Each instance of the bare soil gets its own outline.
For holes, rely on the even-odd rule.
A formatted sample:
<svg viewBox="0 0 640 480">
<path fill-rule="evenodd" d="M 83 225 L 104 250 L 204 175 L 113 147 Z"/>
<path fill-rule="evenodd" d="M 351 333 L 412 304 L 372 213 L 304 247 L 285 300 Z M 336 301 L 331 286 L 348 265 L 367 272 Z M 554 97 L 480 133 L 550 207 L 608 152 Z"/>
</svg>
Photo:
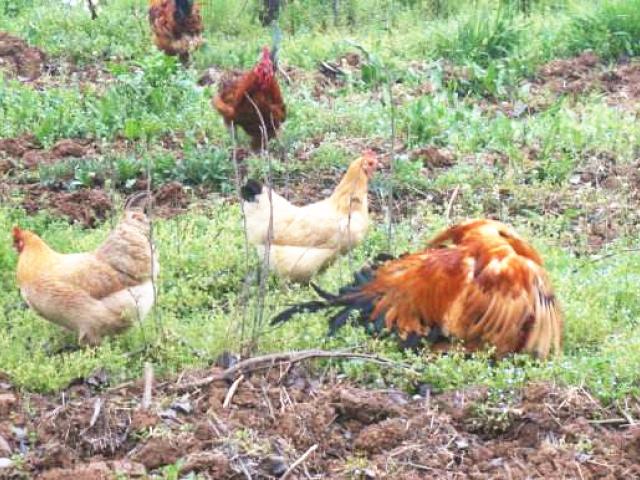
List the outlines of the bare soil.
<svg viewBox="0 0 640 480">
<path fill-rule="evenodd" d="M 8 76 L 28 81 L 32 81 L 38 78 L 43 72 L 44 65 L 46 58 L 45 54 L 40 50 L 30 46 L 23 40 L 4 32 L 0 32 L 0 69 L 4 71 Z"/>
<path fill-rule="evenodd" d="M 386 478 L 405 479 L 434 478 L 485 479 L 576 478 L 595 479 L 634 478 L 640 474 L 640 428 L 629 423 L 640 414 L 638 402 L 630 404 L 622 414 L 613 408 L 605 408 L 582 389 L 565 389 L 547 384 L 534 384 L 511 394 L 509 402 L 497 401 L 482 388 L 434 394 L 424 385 L 421 394 L 412 396 L 394 389 L 374 390 L 332 378 L 323 381 L 298 368 L 247 377 L 231 395 L 229 382 L 221 381 L 179 395 L 174 379 L 155 384 L 152 405 L 146 410 L 141 409 L 142 381 L 104 390 L 101 386 L 105 373 L 78 382 L 57 395 L 46 396 L 16 391 L 7 380 L 0 383 L 0 460 L 21 453 L 23 460 L 8 468 L 0 468 L 0 478 L 83 479 L 112 479 L 117 474 L 139 479 L 175 462 L 181 475 L 196 471 L 211 479 L 278 478 L 309 449 L 316 448 L 289 478 Z M 211 371 L 184 373 L 179 380 L 184 383 L 221 370 L 214 367 Z"/>
<path fill-rule="evenodd" d="M 51 148 L 47 150 L 43 148 L 35 137 L 27 134 L 16 138 L 8 138 L 0 139 L 0 159 L 4 159 L 5 171 L 15 168 L 35 169 L 42 165 L 49 165 L 66 158 L 79 158 L 93 156 L 99 151 L 98 147 L 89 140 L 83 139 L 61 139 Z"/>
<path fill-rule="evenodd" d="M 77 223 L 87 227 L 94 227 L 111 216 L 115 209 L 113 202 L 113 194 L 105 190 L 105 179 L 98 175 L 94 178 L 91 186 L 77 189 L 70 189 L 69 184 L 73 179 L 73 170 L 67 175 L 60 175 L 52 182 L 45 184 L 38 182 L 38 176 L 33 173 L 43 166 L 47 166 L 77 158 L 80 162 L 98 158 L 106 153 L 124 152 L 131 148 L 122 139 L 103 147 L 90 139 L 61 139 L 50 148 L 44 148 L 33 135 L 26 134 L 19 137 L 0 139 L 0 177 L 4 179 L 1 183 L 0 198 L 4 199 L 17 198 L 19 203 L 27 213 L 33 214 L 46 209 L 50 214 L 65 218 L 71 223 Z M 203 198 L 209 193 L 206 188 L 199 188 L 188 189 L 178 182 L 174 181 L 155 186 L 152 191 L 154 198 L 154 215 L 167 218 L 186 212 L 190 205 Z M 176 139 L 165 138 L 162 147 L 173 151 L 177 158 L 181 157 L 182 151 Z M 127 195 L 134 191 L 147 189 L 146 179 L 139 178 L 130 189 L 121 189 L 120 193 Z"/>
<path fill-rule="evenodd" d="M 580 95 L 593 92 L 600 92 L 606 95 L 607 99 L 611 104 L 622 105 L 626 103 L 636 103 L 640 98 L 640 61 L 627 59 L 613 65 L 607 65 L 595 54 L 591 52 L 586 52 L 574 58 L 553 60 L 539 69 L 533 84 L 539 89 L 550 91 L 557 94 L 567 94 Z"/>
</svg>

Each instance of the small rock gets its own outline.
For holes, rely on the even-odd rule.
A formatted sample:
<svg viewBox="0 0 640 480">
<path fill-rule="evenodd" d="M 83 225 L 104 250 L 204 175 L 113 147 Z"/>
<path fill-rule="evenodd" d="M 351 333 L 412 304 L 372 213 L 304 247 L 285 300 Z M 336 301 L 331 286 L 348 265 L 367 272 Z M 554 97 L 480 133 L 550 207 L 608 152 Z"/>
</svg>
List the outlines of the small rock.
<svg viewBox="0 0 640 480">
<path fill-rule="evenodd" d="M 167 409 L 160 412 L 159 415 L 161 418 L 169 420 L 176 420 L 177 418 L 177 413 L 175 410 L 171 409 Z"/>
<path fill-rule="evenodd" d="M 463 439 L 458 439 L 460 440 L 456 440 L 455 444 L 457 448 L 461 450 L 465 450 L 469 448 L 469 444 L 467 440 Z"/>
<path fill-rule="evenodd" d="M 287 470 L 287 466 L 283 457 L 277 455 L 273 455 L 268 457 L 264 460 L 264 469 L 271 475 L 278 478 L 282 476 Z"/>
<path fill-rule="evenodd" d="M 12 427 L 12 432 L 14 436 L 19 443 L 20 447 L 20 452 L 24 455 L 27 451 L 27 434 L 25 429 L 18 427 Z"/>
<path fill-rule="evenodd" d="M 227 369 L 232 367 L 236 365 L 239 361 L 238 355 L 232 353 L 227 351 L 225 351 L 218 356 L 215 362 L 215 366 L 220 368 Z"/>
<path fill-rule="evenodd" d="M 433 387 L 434 386 L 429 383 L 420 383 L 418 386 L 417 390 L 417 394 L 424 398 L 430 396 L 433 391 Z"/>
<path fill-rule="evenodd" d="M 187 414 L 191 414 L 193 411 L 193 407 L 191 403 L 189 401 L 185 400 L 177 400 L 171 404 L 170 408 L 175 411 L 179 413 Z"/>
<path fill-rule="evenodd" d="M 369 469 L 357 469 L 353 472 L 357 478 L 362 478 L 366 480 L 373 480 L 376 478 L 376 474 L 373 470 Z"/>
<path fill-rule="evenodd" d="M 13 465 L 13 461 L 8 458 L 0 458 L 0 469 L 4 469 L 11 468 Z"/>
<path fill-rule="evenodd" d="M 583 182 L 580 175 L 574 175 L 570 177 L 569 182 L 572 185 L 578 185 Z"/>
<path fill-rule="evenodd" d="M 585 463 L 591 460 L 592 456 L 588 454 L 584 453 L 577 453 L 576 456 L 576 461 L 580 463 Z"/>
<path fill-rule="evenodd" d="M 102 387 L 108 384 L 109 380 L 107 371 L 103 368 L 99 368 L 92 372 L 86 379 L 86 384 L 93 387 L 98 388 Z"/>
</svg>

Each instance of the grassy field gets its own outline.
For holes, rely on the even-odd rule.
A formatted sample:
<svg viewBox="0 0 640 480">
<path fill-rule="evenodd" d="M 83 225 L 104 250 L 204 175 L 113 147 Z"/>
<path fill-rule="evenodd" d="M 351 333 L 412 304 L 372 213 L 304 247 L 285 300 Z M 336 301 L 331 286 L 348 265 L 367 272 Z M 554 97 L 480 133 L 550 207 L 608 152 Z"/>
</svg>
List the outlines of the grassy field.
<svg viewBox="0 0 640 480">
<path fill-rule="evenodd" d="M 249 175 L 264 175 L 270 162 L 276 186 L 290 186 L 294 198 L 305 198 L 297 187 L 316 183 L 316 196 L 336 182 L 349 161 L 364 147 L 376 147 L 387 164 L 370 187 L 377 213 L 366 243 L 315 279 L 329 290 L 348 280 L 354 268 L 379 252 L 417 249 L 443 225 L 470 217 L 489 216 L 512 224 L 543 253 L 566 316 L 564 355 L 545 363 L 516 357 L 496 363 L 483 354 L 466 360 L 461 354 L 442 357 L 401 353 L 392 340 L 373 340 L 357 329 L 347 329 L 335 339 L 324 339 L 326 323 L 312 314 L 273 331 L 265 320 L 289 303 L 314 297 L 310 288 L 268 278 L 264 311 L 258 307 L 257 257 L 245 251 L 240 210 L 236 201 L 231 139 L 210 103 L 216 85 L 201 87 L 197 81 L 207 68 L 226 69 L 252 66 L 262 45 L 271 42 L 273 29 L 260 27 L 255 2 L 203 1 L 207 41 L 188 70 L 158 52 L 151 42 L 146 19 L 146 1 L 108 0 L 94 22 L 84 9 L 42 0 L 22 0 L 0 6 L 0 28 L 45 51 L 55 73 L 30 83 L 7 77 L 0 83 L 0 138 L 32 134 L 45 149 L 66 138 L 88 139 L 100 148 L 88 159 L 65 159 L 28 169 L 0 169 L 1 193 L 0 292 L 0 368 L 27 390 L 52 391 L 105 366 L 114 384 L 140 375 L 144 362 L 151 360 L 161 376 L 210 363 L 223 351 L 252 347 L 255 353 L 314 347 L 360 349 L 413 363 L 416 374 L 403 376 L 368 365 L 346 363 L 341 366 L 348 375 L 372 384 L 408 387 L 420 381 L 442 389 L 482 383 L 503 392 L 537 379 L 586 387 L 607 402 L 640 393 L 640 257 L 638 253 L 640 128 L 638 99 L 611 85 L 616 72 L 640 54 L 640 1 L 433 1 L 353 0 L 341 2 L 337 18 L 322 0 L 291 1 L 280 16 L 281 62 L 291 81 L 281 80 L 290 116 L 268 159 L 251 156 L 243 161 Z M 148 175 L 156 186 L 177 179 L 194 199 L 186 213 L 154 222 L 154 237 L 159 248 L 161 268 L 157 309 L 144 323 L 94 349 L 55 353 L 75 338 L 37 317 L 23 305 L 14 281 L 16 259 L 8 233 L 14 223 L 35 230 L 55 248 L 67 252 L 93 248 L 100 243 L 120 214 L 114 210 L 93 229 L 83 228 L 45 208 L 30 216 L 24 209 L 25 186 L 36 183 L 70 192 L 89 188 L 105 190 L 116 204 Z M 574 57 L 590 50 L 599 60 L 578 76 L 586 88 L 565 88 L 577 70 L 572 63 L 556 74 L 544 66 L 556 59 Z M 318 62 L 333 60 L 357 52 L 359 61 L 337 85 L 317 72 Z M 452 160 L 439 166 L 423 150 L 431 146 Z M 395 195 L 392 209 L 387 201 L 390 188 Z"/>
</svg>

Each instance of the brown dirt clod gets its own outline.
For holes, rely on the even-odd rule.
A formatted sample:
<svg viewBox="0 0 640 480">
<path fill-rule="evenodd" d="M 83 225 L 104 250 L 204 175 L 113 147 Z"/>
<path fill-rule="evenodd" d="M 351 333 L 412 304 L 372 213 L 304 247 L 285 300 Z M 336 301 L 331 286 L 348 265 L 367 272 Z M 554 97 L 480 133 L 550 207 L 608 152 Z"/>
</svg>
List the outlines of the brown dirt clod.
<svg viewBox="0 0 640 480">
<path fill-rule="evenodd" d="M 37 79 L 42 74 L 44 63 L 46 58 L 44 53 L 40 50 L 30 46 L 23 40 L 4 32 L 0 32 L 0 68 L 6 72 L 11 76 L 30 81 Z"/>
</svg>

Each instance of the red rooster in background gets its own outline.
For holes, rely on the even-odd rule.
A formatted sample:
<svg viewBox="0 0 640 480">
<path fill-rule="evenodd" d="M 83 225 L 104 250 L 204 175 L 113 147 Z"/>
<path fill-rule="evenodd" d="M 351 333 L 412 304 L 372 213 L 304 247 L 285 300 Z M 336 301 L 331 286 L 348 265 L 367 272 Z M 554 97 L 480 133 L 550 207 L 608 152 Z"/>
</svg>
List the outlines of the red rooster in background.
<svg viewBox="0 0 640 480">
<path fill-rule="evenodd" d="M 275 137 L 277 131 L 286 118 L 286 109 L 275 74 L 275 68 L 270 49 L 264 46 L 261 59 L 253 69 L 243 73 L 232 72 L 224 76 L 220 81 L 218 94 L 213 100 L 213 104 L 217 111 L 222 115 L 227 126 L 232 124 L 239 125 L 252 139 L 252 148 L 257 151 L 261 149 L 267 141 Z"/>
<path fill-rule="evenodd" d="M 563 317 L 538 253 L 508 226 L 492 220 L 474 220 L 450 227 L 430 241 L 425 250 L 385 261 L 377 266 L 356 272 L 354 283 L 341 289 L 336 296 L 313 286 L 323 299 L 296 305 L 284 311 L 272 320 L 273 324 L 286 321 L 297 313 L 337 307 L 341 309 L 330 319 L 330 335 L 348 322 L 352 312 L 358 312 L 361 324 L 380 332 L 385 328 L 398 334 L 405 347 L 415 347 L 421 339 L 427 339 L 438 351 L 447 349 L 451 340 L 463 340 L 466 350 L 475 351 L 486 345 L 494 346 L 498 357 L 511 353 L 524 352 L 543 358 L 560 351 L 563 325 Z"/>
<path fill-rule="evenodd" d="M 167 54 L 173 56 L 177 55 L 183 64 L 188 63 L 190 52 L 202 45 L 202 37 L 203 27 L 198 5 L 192 0 L 150 0 L 149 7 L 149 20 L 153 34 L 155 45 Z"/>
</svg>

